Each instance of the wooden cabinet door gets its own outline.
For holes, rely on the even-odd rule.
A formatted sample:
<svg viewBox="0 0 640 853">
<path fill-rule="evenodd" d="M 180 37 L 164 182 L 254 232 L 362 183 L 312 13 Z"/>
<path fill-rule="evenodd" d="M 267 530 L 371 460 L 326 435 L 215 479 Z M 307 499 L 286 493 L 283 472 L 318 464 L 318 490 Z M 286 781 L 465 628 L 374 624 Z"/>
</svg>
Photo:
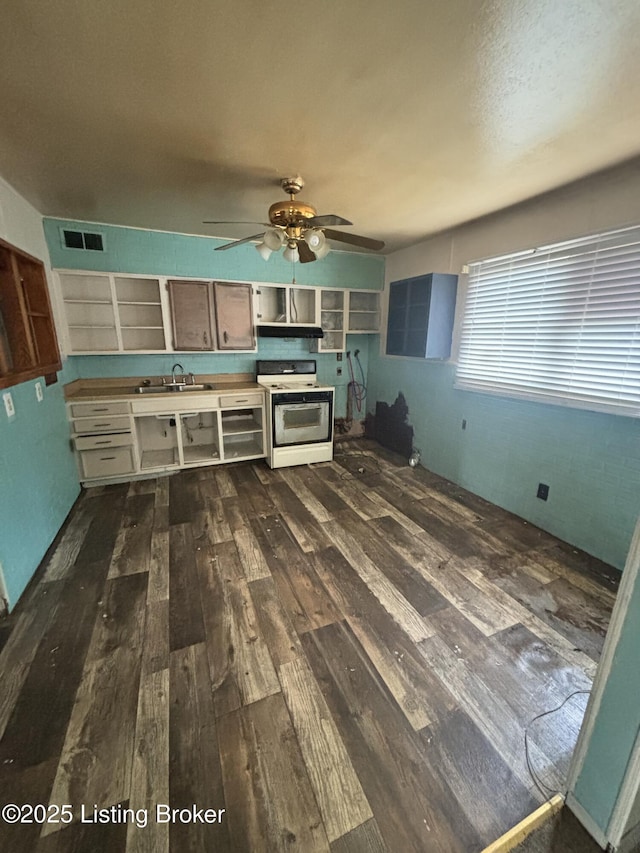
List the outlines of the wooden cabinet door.
<svg viewBox="0 0 640 853">
<path fill-rule="evenodd" d="M 169 280 L 168 285 L 170 300 L 174 350 L 213 350 L 213 338 L 210 287 L 208 282 Z"/>
<path fill-rule="evenodd" d="M 254 349 L 255 343 L 252 315 L 251 298 L 251 285 L 245 284 L 214 282 L 214 291 L 218 350 L 243 350 Z"/>
</svg>

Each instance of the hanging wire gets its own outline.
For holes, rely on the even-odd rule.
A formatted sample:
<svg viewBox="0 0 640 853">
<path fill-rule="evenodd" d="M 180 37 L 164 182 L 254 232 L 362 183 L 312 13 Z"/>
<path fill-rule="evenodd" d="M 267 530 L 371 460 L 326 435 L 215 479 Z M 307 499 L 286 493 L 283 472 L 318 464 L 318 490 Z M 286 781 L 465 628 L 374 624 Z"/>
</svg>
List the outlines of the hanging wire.
<svg viewBox="0 0 640 853">
<path fill-rule="evenodd" d="M 350 352 L 347 352 L 347 357 L 350 379 L 347 390 L 349 395 L 355 404 L 357 411 L 361 412 L 366 393 L 366 387 L 364 383 L 364 372 L 358 356 L 360 350 L 356 350 L 354 356 L 359 366 L 362 382 L 357 381 L 355 378 Z"/>
</svg>

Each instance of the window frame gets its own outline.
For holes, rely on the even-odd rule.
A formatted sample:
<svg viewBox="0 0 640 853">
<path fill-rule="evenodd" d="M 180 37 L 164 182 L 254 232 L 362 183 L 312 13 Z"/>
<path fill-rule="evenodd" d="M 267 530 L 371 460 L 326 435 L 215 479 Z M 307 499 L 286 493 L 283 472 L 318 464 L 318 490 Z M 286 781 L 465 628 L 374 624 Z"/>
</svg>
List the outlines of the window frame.
<svg viewBox="0 0 640 853">
<path fill-rule="evenodd" d="M 454 385 L 456 389 L 640 418 L 640 226 L 631 226 L 469 263 L 466 294 L 458 340 Z"/>
</svg>

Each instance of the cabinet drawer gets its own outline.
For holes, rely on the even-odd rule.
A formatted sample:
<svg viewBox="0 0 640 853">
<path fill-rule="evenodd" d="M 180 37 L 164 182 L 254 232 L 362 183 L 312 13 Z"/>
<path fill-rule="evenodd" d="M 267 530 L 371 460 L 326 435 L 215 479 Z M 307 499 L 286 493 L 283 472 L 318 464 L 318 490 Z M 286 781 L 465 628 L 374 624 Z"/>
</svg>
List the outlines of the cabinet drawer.
<svg viewBox="0 0 640 853">
<path fill-rule="evenodd" d="M 108 432 L 127 431 L 131 430 L 131 424 L 129 416 L 123 417 L 118 417 L 102 416 L 104 417 L 84 418 L 73 420 L 73 429 L 75 433 L 84 434 Z"/>
<path fill-rule="evenodd" d="M 118 402 L 110 401 L 106 402 L 77 403 L 70 406 L 72 418 L 110 415 L 124 415 L 129 413 L 129 403 L 125 401 Z"/>
<path fill-rule="evenodd" d="M 94 479 L 125 475 L 134 471 L 133 453 L 131 446 L 118 448 L 99 450 L 87 450 L 80 453 L 80 459 L 84 479 Z"/>
<path fill-rule="evenodd" d="M 133 444 L 133 437 L 131 432 L 126 433 L 109 434 L 86 436 L 80 436 L 75 438 L 75 446 L 78 451 L 82 451 L 112 447 L 121 447 Z"/>
<path fill-rule="evenodd" d="M 220 404 L 221 408 L 236 408 L 246 406 L 261 406 L 264 401 L 264 394 L 261 392 L 249 392 L 249 393 L 233 395 L 224 395 L 220 397 Z"/>
</svg>

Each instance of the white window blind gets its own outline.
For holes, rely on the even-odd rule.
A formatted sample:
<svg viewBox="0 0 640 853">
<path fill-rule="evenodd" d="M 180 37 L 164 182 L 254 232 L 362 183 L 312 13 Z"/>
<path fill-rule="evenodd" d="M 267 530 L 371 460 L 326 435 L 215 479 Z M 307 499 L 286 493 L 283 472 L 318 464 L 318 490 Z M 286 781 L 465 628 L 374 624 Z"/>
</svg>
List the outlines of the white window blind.
<svg viewBox="0 0 640 853">
<path fill-rule="evenodd" d="M 520 397 L 640 417 L 640 226 L 470 264 L 467 294 L 455 384 L 459 388 Z"/>
</svg>

